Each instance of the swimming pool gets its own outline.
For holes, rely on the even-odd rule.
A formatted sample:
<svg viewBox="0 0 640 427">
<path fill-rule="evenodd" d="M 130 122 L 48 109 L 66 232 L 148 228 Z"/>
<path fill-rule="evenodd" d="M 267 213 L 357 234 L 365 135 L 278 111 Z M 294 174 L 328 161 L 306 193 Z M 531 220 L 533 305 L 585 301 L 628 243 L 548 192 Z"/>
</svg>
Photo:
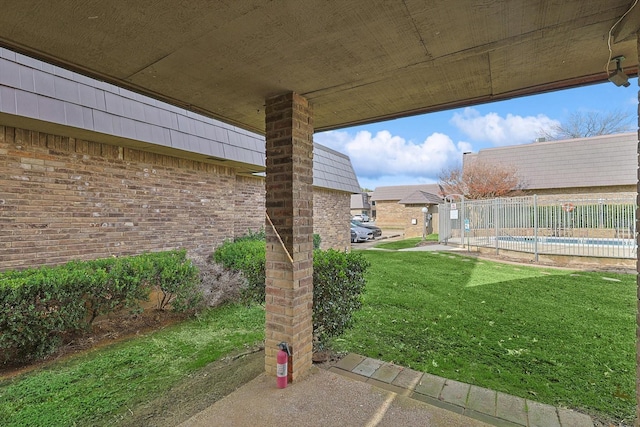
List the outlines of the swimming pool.
<svg viewBox="0 0 640 427">
<path fill-rule="evenodd" d="M 602 258 L 637 259 L 637 245 L 635 239 L 629 238 L 597 238 L 593 237 L 551 236 L 526 236 L 481 236 L 468 236 L 464 244 L 470 247 L 492 248 L 498 251 L 503 250 L 535 254 L 536 260 L 538 254 Z M 459 239 L 449 239 L 449 242 L 456 244 Z"/>
<path fill-rule="evenodd" d="M 635 246 L 635 239 L 615 239 L 593 238 L 554 237 L 549 237 L 541 236 L 537 238 L 537 242 L 540 243 L 574 245 L 594 245 L 617 246 Z M 537 237 L 531 236 L 497 236 L 498 241 L 506 242 L 535 243 Z"/>
</svg>

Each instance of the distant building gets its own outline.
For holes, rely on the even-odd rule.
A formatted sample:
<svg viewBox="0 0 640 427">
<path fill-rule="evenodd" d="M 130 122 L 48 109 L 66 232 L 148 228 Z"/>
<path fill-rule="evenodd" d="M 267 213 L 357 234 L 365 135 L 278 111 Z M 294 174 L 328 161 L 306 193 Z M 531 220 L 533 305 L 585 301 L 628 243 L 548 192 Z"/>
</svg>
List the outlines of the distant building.
<svg viewBox="0 0 640 427">
<path fill-rule="evenodd" d="M 524 192 L 543 196 L 569 196 L 577 198 L 609 199 L 614 198 L 637 197 L 637 132 L 556 141 L 539 141 L 529 144 L 483 149 L 476 153 L 469 153 L 464 156 L 464 165 L 476 159 L 515 167 L 522 182 Z M 370 198 L 375 208 L 376 224 L 384 229 L 394 229 L 403 232 L 405 237 L 422 236 L 424 224 L 424 215 L 420 209 L 427 207 L 432 215 L 429 232 L 438 233 L 438 204 L 443 202 L 442 190 L 438 184 L 377 187 Z"/>
<path fill-rule="evenodd" d="M 470 153 L 463 157 L 465 164 L 476 159 L 515 167 L 524 185 L 524 191 L 529 194 L 548 195 L 571 195 L 581 198 L 598 198 L 635 196 L 637 192 L 637 151 L 638 137 L 636 132 L 594 137 L 555 141 L 536 142 L 529 144 L 484 149 L 476 153 Z"/>
<path fill-rule="evenodd" d="M 374 205 L 372 205 L 371 200 L 371 193 L 366 192 L 351 194 L 351 215 L 364 214 L 368 215 L 372 220 L 376 217 L 375 209 L 373 209 Z"/>
<path fill-rule="evenodd" d="M 438 184 L 424 184 L 420 185 L 386 186 L 376 188 L 371 198 L 376 210 L 376 225 L 384 229 L 394 229 L 403 232 L 405 237 L 417 237 L 422 235 L 424 228 L 424 214 L 421 209 L 426 206 L 431 217 L 428 231 L 438 233 L 438 204 L 443 202 L 440 193 L 440 188 Z"/>
</svg>

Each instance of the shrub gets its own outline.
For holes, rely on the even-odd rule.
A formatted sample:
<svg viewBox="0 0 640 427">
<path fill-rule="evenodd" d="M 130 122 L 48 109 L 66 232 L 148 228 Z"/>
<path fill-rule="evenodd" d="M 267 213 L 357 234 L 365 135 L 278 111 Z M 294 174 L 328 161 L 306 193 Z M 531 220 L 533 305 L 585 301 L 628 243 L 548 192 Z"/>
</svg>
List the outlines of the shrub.
<svg viewBox="0 0 640 427">
<path fill-rule="evenodd" d="M 197 269 L 186 257 L 186 251 L 171 251 L 130 257 L 112 258 L 81 262 L 73 262 L 60 266 L 7 272 L 0 275 L 0 361 L 36 359 L 54 351 L 60 344 L 64 335 L 88 328 L 97 316 L 128 307 L 139 310 L 139 302 L 148 299 L 152 286 L 158 286 L 165 295 L 166 304 L 171 303 L 174 311 L 185 311 L 196 307 L 202 297 L 197 278 Z"/>
<path fill-rule="evenodd" d="M 186 250 L 177 250 L 158 254 L 149 254 L 147 257 L 152 265 L 149 277 L 151 283 L 159 289 L 162 294 L 162 298 L 158 302 L 158 309 L 165 309 L 170 303 L 173 311 L 182 312 L 196 309 L 202 300 L 202 294 L 199 289 L 198 270 L 189 259 L 186 259 Z"/>
<path fill-rule="evenodd" d="M 361 254 L 352 252 L 348 253 L 330 249 L 326 251 L 318 250 L 314 251 L 313 292 L 313 318 L 314 340 L 316 349 L 322 349 L 328 338 L 341 335 L 351 324 L 353 313 L 361 308 L 361 296 L 366 284 L 364 276 L 369 264 Z"/>
<path fill-rule="evenodd" d="M 243 294 L 243 299 L 260 303 L 264 302 L 265 298 L 265 278 L 266 248 L 264 240 L 243 239 L 239 239 L 234 242 L 226 241 L 214 252 L 213 257 L 214 261 L 222 265 L 226 268 L 241 272 L 247 282 Z"/>
<path fill-rule="evenodd" d="M 233 242 L 250 241 L 265 241 L 266 239 L 266 234 L 264 228 L 259 229 L 261 230 L 256 231 L 248 230 L 246 234 L 233 238 Z"/>
<path fill-rule="evenodd" d="M 93 322 L 97 316 L 104 315 L 125 308 L 138 309 L 140 300 L 148 300 L 151 289 L 149 282 L 149 278 L 152 266 L 147 256 L 141 255 L 139 256 L 101 259 L 87 262 L 74 262 L 67 264 L 67 268 L 71 268 L 83 274 L 82 285 L 85 291 L 85 299 L 90 315 L 89 323 Z"/>
<path fill-rule="evenodd" d="M 30 360 L 49 354 L 60 345 L 64 333 L 76 331 L 85 327 L 86 310 L 83 299 L 83 288 L 78 285 L 81 275 L 67 268 L 46 268 L 24 271 L 22 277 L 15 275 L 10 279 L 2 280 L 0 287 L 0 331 L 0 347 L 3 361 L 15 359 Z"/>
<path fill-rule="evenodd" d="M 196 256 L 191 258 L 193 263 L 199 269 L 199 291 L 202 295 L 202 304 L 207 307 L 215 307 L 228 302 L 236 302 L 240 301 L 246 286 L 246 281 L 241 272 L 225 268 L 221 265 L 201 257 Z"/>
<path fill-rule="evenodd" d="M 365 284 L 364 275 L 369 265 L 362 255 L 355 253 L 347 253 L 334 250 L 323 251 L 318 249 L 314 251 L 314 271 L 313 275 L 314 289 L 313 317 L 314 331 L 314 340 L 316 349 L 322 348 L 327 339 L 342 334 L 351 323 L 353 313 L 361 307 L 361 297 Z M 247 239 L 237 239 L 236 242 L 226 242 L 213 253 L 214 260 L 229 269 L 242 272 L 248 283 L 245 296 L 252 301 L 263 303 L 265 299 L 265 255 L 266 249 L 264 241 Z"/>
</svg>

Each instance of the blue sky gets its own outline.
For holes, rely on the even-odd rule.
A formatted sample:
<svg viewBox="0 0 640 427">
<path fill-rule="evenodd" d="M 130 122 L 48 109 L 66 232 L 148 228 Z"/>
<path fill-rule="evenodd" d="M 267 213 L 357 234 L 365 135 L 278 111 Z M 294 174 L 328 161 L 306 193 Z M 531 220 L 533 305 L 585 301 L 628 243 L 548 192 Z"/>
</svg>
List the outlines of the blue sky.
<svg viewBox="0 0 640 427">
<path fill-rule="evenodd" d="M 631 86 L 625 88 L 616 86 L 610 82 L 578 88 L 458 109 L 318 133 L 314 135 L 315 141 L 348 155 L 351 159 L 361 187 L 373 189 L 379 186 L 432 183 L 437 182 L 439 173 L 443 170 L 460 164 L 463 152 L 477 152 L 481 149 L 499 146 L 532 143 L 541 129 L 563 121 L 573 112 L 588 112 L 595 111 L 605 113 L 616 110 L 632 115 L 632 126 L 637 116 L 638 86 L 637 79 L 630 79 Z"/>
</svg>

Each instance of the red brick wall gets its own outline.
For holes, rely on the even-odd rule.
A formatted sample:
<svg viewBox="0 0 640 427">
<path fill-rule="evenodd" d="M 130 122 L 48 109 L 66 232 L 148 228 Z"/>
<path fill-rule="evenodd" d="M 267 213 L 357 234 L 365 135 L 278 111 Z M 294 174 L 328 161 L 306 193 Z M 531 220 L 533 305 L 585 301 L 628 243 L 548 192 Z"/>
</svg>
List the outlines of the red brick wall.
<svg viewBox="0 0 640 427">
<path fill-rule="evenodd" d="M 313 203 L 314 233 L 321 235 L 321 249 L 327 249 L 332 248 L 338 250 L 344 250 L 350 247 L 349 220 L 350 222 L 350 194 L 324 189 L 315 188 L 314 191 Z"/>
<path fill-rule="evenodd" d="M 205 256 L 226 239 L 265 228 L 265 178 L 236 175 L 236 169 L 83 140 L 0 126 L 0 270 L 59 264 L 74 259 L 87 259 L 179 248 Z M 348 227 L 350 194 L 315 188 L 314 193 L 314 232 L 322 235 L 322 248 L 344 249 L 349 246 Z"/>
<path fill-rule="evenodd" d="M 184 248 L 201 255 L 210 255 L 213 247 L 240 230 L 258 229 L 264 225 L 264 216 L 252 211 L 260 202 L 264 203 L 264 185 L 261 179 L 237 178 L 234 169 L 205 163 L 87 141 L 0 126 L 0 270 L 47 264 L 58 264 L 73 259 L 88 259 L 176 248 Z M 238 216 L 234 207 L 237 202 L 244 213 Z"/>
<path fill-rule="evenodd" d="M 244 235 L 250 230 L 254 232 L 265 228 L 265 183 L 264 178 L 237 176 L 236 181 L 236 187 L 234 192 L 235 200 L 235 207 L 234 230 L 236 236 Z"/>
<path fill-rule="evenodd" d="M 424 229 L 424 215 L 421 210 L 425 205 L 409 205 L 399 204 L 398 201 L 376 201 L 377 212 L 376 225 L 386 230 L 391 230 L 403 234 L 404 238 L 421 237 Z M 429 205 L 429 211 L 432 215 L 432 219 L 427 234 L 438 233 L 439 227 L 439 222 L 438 207 L 435 205 Z M 411 223 L 415 218 L 416 224 Z"/>
<path fill-rule="evenodd" d="M 400 205 L 404 207 L 405 216 L 403 233 L 405 238 L 422 237 L 425 226 L 425 217 L 422 211 L 423 205 Z M 428 207 L 432 217 L 427 228 L 427 235 L 434 233 L 438 233 L 439 222 L 438 205 L 429 205 Z M 412 224 L 412 220 L 416 220 L 416 224 Z"/>
<path fill-rule="evenodd" d="M 391 201 L 376 201 L 376 225 L 381 228 L 386 229 L 404 229 L 406 225 L 407 215 L 404 205 L 398 203 L 398 199 Z"/>
</svg>

